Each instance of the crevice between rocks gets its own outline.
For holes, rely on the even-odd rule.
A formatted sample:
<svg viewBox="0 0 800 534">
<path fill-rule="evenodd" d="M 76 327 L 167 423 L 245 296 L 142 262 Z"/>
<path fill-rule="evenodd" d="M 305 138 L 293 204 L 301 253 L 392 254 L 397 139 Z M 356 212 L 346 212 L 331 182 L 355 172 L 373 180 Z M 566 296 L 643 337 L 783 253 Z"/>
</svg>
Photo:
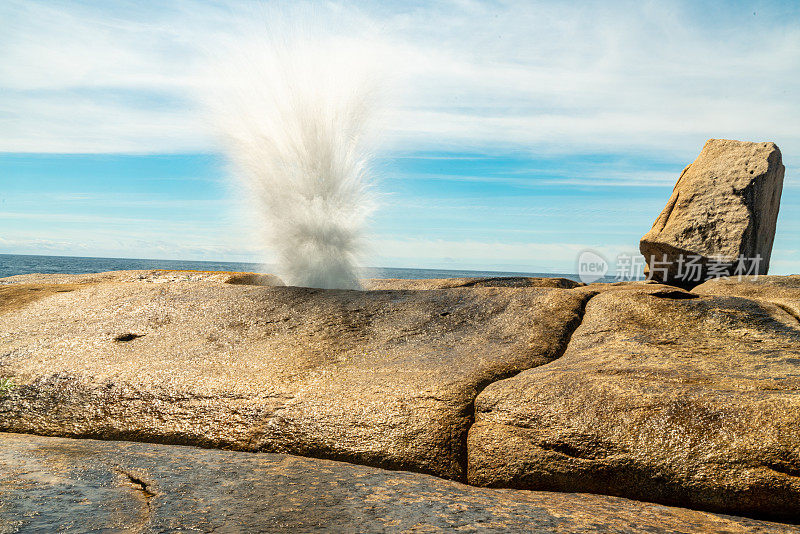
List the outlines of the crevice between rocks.
<svg viewBox="0 0 800 534">
<path fill-rule="evenodd" d="M 461 440 L 461 445 L 459 453 L 459 461 L 461 465 L 462 475 L 459 481 L 468 485 L 468 437 L 471 427 L 475 424 L 476 416 L 476 408 L 475 404 L 478 396 L 482 393 L 485 388 L 494 383 L 512 378 L 523 372 L 549 364 L 561 358 L 566 352 L 575 332 L 583 322 L 589 301 L 600 293 L 590 293 L 579 308 L 575 318 L 566 325 L 567 330 L 563 335 L 561 342 L 556 349 L 554 357 L 544 363 L 509 373 L 484 381 L 478 384 L 472 400 L 465 409 L 468 419 L 468 423 Z"/>
</svg>

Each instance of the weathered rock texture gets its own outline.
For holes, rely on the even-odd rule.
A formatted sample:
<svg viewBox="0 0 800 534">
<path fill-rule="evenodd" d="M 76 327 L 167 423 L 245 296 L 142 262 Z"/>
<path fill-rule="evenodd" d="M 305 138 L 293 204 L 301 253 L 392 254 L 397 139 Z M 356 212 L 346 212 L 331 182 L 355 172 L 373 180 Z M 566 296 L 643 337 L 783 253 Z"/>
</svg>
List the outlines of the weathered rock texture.
<svg viewBox="0 0 800 534">
<path fill-rule="evenodd" d="M 706 144 L 697 159 L 684 169 L 666 206 L 656 220 L 651 230 L 641 238 L 640 249 L 654 278 L 663 282 L 690 287 L 708 278 L 720 275 L 722 264 L 730 264 L 729 271 L 735 269 L 739 258 L 753 259 L 759 254 L 761 259 L 756 270 L 749 274 L 766 274 L 768 270 L 781 196 L 784 174 L 780 151 L 774 143 L 752 143 L 711 138 Z M 679 264 L 681 254 L 687 261 L 692 256 L 701 256 L 699 273 Z M 742 262 L 745 272 L 755 268 L 754 263 Z M 652 265 L 651 259 L 661 262 L 665 256 L 668 263 Z M 719 266 L 709 268 L 709 262 L 719 262 Z M 668 267 L 666 274 L 662 269 Z"/>
<path fill-rule="evenodd" d="M 7 285 L 28 283 L 41 284 L 73 284 L 107 282 L 146 282 L 158 284 L 181 282 L 213 282 L 240 285 L 281 286 L 285 285 L 278 277 L 270 274 L 243 272 L 180 270 L 157 270 L 133 270 L 80 274 L 27 274 L 0 278 L 0 286 Z"/>
<path fill-rule="evenodd" d="M 278 286 L 278 279 L 248 274 L 140 271 L 77 275 L 28 276 L 0 279 L 0 377 L 14 376 L 17 386 L 0 397 L 0 430 L 76 437 L 186 444 L 251 451 L 283 452 L 428 473 L 482 485 L 607 494 L 728 513 L 793 520 L 800 519 L 800 323 L 795 314 L 799 286 L 797 277 L 760 277 L 757 282 L 714 281 L 699 286 L 697 294 L 657 283 L 581 284 L 524 279 L 388 282 L 404 289 L 337 291 Z"/>
<path fill-rule="evenodd" d="M 794 520 L 800 519 L 800 328 L 797 319 L 775 304 L 735 297 L 702 297 L 677 291 L 654 294 L 618 291 L 601 293 L 588 303 L 583 322 L 575 332 L 564 355 L 556 361 L 490 385 L 476 398 L 476 421 L 469 432 L 468 482 L 480 485 L 608 494 L 674 505 Z"/>
<path fill-rule="evenodd" d="M 0 532 L 261 532 L 523 532 L 634 532 L 797 533 L 800 527 L 648 504 L 619 498 L 588 495 L 475 488 L 423 475 L 275 454 L 253 454 L 186 447 L 0 434 Z"/>
<path fill-rule="evenodd" d="M 302 288 L 235 285 L 200 274 L 159 272 L 122 273 L 57 279 L 64 284 L 36 283 L 37 277 L 16 277 L 0 290 L 0 376 L 14 376 L 18 386 L 0 400 L 0 430 L 57 435 L 189 444 L 254 451 L 286 452 L 424 472 L 457 479 L 464 478 L 466 433 L 473 420 L 473 399 L 486 384 L 558 358 L 578 324 L 591 292 L 539 287 L 473 287 L 442 290 L 332 291 Z"/>
<path fill-rule="evenodd" d="M 725 278 L 710 280 L 692 290 L 697 294 L 724 296 L 738 296 L 770 302 L 779 306 L 792 315 L 800 322 L 800 275 L 791 275 L 787 276 L 756 276 Z"/>
<path fill-rule="evenodd" d="M 429 289 L 445 289 L 461 287 L 543 287 L 569 289 L 584 286 L 584 284 L 565 278 L 514 277 L 495 277 L 491 278 L 456 278 L 434 279 L 368 279 L 363 281 L 364 288 L 368 290 Z"/>
</svg>

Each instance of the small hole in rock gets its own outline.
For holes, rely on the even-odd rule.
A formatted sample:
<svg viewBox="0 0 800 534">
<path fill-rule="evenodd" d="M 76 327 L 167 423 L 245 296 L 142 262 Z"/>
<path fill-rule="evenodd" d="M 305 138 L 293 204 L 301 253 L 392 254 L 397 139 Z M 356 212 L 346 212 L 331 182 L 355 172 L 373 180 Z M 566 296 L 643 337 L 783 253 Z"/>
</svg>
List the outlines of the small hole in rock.
<svg viewBox="0 0 800 534">
<path fill-rule="evenodd" d="M 694 299 L 699 298 L 699 295 L 688 292 L 677 290 L 667 290 L 665 291 L 660 291 L 651 293 L 651 296 L 659 298 L 676 299 Z"/>
<path fill-rule="evenodd" d="M 116 336 L 115 335 L 114 341 L 119 342 L 127 342 L 140 337 L 143 337 L 144 334 L 126 333 L 122 334 L 120 334 Z"/>
<path fill-rule="evenodd" d="M 748 172 L 752 175 L 755 173 L 753 172 L 755 171 L 751 170 Z"/>
<path fill-rule="evenodd" d="M 450 315 L 450 312 L 446 311 L 441 313 L 440 312 L 440 316 L 444 317 Z"/>
</svg>

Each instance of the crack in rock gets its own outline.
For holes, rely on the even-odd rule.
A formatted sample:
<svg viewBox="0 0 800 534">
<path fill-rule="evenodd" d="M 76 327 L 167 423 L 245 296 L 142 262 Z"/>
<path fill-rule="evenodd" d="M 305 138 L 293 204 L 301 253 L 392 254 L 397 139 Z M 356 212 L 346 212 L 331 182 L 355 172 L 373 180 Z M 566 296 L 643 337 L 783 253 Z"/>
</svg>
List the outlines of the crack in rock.
<svg viewBox="0 0 800 534">
<path fill-rule="evenodd" d="M 112 469 L 129 481 L 133 489 L 141 494 L 147 508 L 147 517 L 144 523 L 145 525 L 151 522 L 154 511 L 152 500 L 157 494 L 152 488 L 152 484 L 147 482 L 140 476 L 130 471 L 125 469 L 118 465 L 117 465 Z"/>
<path fill-rule="evenodd" d="M 469 417 L 469 422 L 461 444 L 461 461 L 463 468 L 463 476 L 461 482 L 468 484 L 468 464 L 469 452 L 468 441 L 469 431 L 475 423 L 477 414 L 475 405 L 478 397 L 483 391 L 487 387 L 493 383 L 509 379 L 523 372 L 536 367 L 541 367 L 541 365 L 520 370 L 510 374 L 498 377 L 493 380 L 487 380 L 486 382 L 479 384 L 470 404 L 466 407 L 466 411 Z M 589 293 L 578 310 L 577 316 L 566 325 L 568 330 L 563 337 L 562 342 L 557 348 L 555 356 L 548 362 L 542 365 L 546 365 L 561 358 L 566 352 L 574 334 L 583 322 L 588 304 L 598 293 Z"/>
</svg>

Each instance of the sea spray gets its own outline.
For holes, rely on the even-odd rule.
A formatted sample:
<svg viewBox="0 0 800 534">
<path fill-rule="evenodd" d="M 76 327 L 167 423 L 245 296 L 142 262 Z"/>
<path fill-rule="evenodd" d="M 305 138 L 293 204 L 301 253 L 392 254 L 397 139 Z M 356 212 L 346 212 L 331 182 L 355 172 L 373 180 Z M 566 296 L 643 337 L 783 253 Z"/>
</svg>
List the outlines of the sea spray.
<svg viewBox="0 0 800 534">
<path fill-rule="evenodd" d="M 260 228 L 259 237 L 275 256 L 278 272 L 287 284 L 307 287 L 359 289 L 359 262 L 365 247 L 365 224 L 374 204 L 371 188 L 371 165 L 374 130 L 372 126 L 376 102 L 376 77 L 372 68 L 374 63 L 364 55 L 364 43 L 344 38 L 305 36 L 243 40 L 225 49 L 224 66 L 220 68 L 208 100 L 215 125 L 234 173 L 256 210 Z"/>
</svg>

